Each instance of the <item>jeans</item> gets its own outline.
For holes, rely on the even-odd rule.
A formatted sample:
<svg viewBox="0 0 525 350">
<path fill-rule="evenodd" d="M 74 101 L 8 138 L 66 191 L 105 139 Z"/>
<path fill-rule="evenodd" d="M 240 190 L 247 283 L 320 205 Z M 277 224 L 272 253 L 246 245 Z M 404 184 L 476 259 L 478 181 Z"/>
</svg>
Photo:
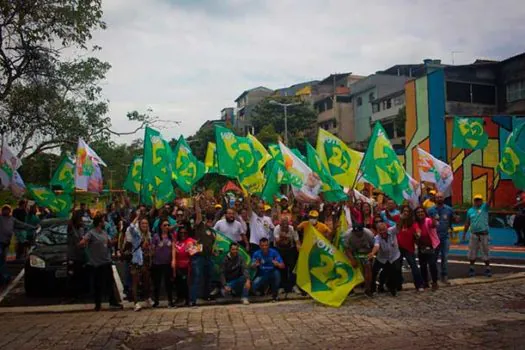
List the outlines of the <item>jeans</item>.
<svg viewBox="0 0 525 350">
<path fill-rule="evenodd" d="M 424 287 L 428 287 L 428 271 L 430 268 L 430 272 L 432 279 L 432 283 L 437 283 L 438 275 L 437 260 L 437 256 L 436 251 L 432 252 L 423 254 L 420 252 L 418 256 L 421 269 L 421 274 L 423 282 Z"/>
<path fill-rule="evenodd" d="M 405 259 L 410 267 L 414 283 L 416 289 L 422 288 L 423 286 L 423 282 L 420 270 L 415 260 L 415 256 L 414 253 L 412 253 L 402 248 L 400 248 L 401 257 Z"/>
<path fill-rule="evenodd" d="M 140 284 L 142 284 L 143 297 L 146 301 L 149 299 L 151 294 L 150 287 L 150 270 L 148 266 L 140 266 L 135 264 L 131 264 L 129 272 L 132 278 L 132 284 L 131 291 L 132 299 L 136 304 L 139 300 L 138 292 Z"/>
<path fill-rule="evenodd" d="M 6 260 L 9 247 L 9 243 L 0 243 L 0 285 L 6 284 L 9 280 L 10 276 L 6 269 Z"/>
<path fill-rule="evenodd" d="M 192 303 L 195 303 L 198 296 L 208 297 L 211 290 L 211 274 L 212 264 L 210 258 L 208 257 L 198 255 L 191 258 L 191 279 L 190 298 Z M 204 288 L 204 292 L 202 294 L 202 288 Z"/>
<path fill-rule="evenodd" d="M 161 264 L 159 265 L 153 264 L 151 270 L 153 282 L 153 288 L 154 300 L 157 304 L 159 302 L 160 286 L 163 278 L 169 304 L 173 303 L 173 287 L 172 282 L 173 276 L 173 272 L 170 264 Z"/>
<path fill-rule="evenodd" d="M 243 298 L 248 298 L 249 294 L 249 289 L 245 287 L 246 282 L 246 278 L 243 276 L 241 276 L 236 279 L 226 282 L 226 286 L 227 286 L 237 295 L 241 294 L 242 299 Z"/>
<path fill-rule="evenodd" d="M 272 293 L 272 297 L 275 299 L 278 295 L 278 291 L 281 281 L 281 277 L 280 272 L 276 269 L 272 270 L 264 273 L 256 277 L 253 283 L 253 290 L 256 291 L 261 288 L 265 288 L 270 285 Z"/>
<path fill-rule="evenodd" d="M 438 248 L 437 247 L 438 251 L 441 261 L 441 276 L 444 277 L 448 276 L 448 257 L 450 245 L 450 243 L 447 235 L 447 237 L 440 236 L 440 244 Z"/>
<path fill-rule="evenodd" d="M 290 248 L 277 248 L 282 258 L 285 265 L 284 269 L 280 270 L 282 282 L 282 286 L 285 290 L 286 293 L 290 293 L 296 282 L 296 276 L 293 272 L 298 258 L 298 253 L 296 247 Z"/>
<path fill-rule="evenodd" d="M 372 292 L 376 292 L 376 284 L 377 276 L 380 270 L 383 270 L 382 274 L 385 278 L 387 287 L 389 291 L 397 291 L 398 287 L 400 283 L 401 269 L 401 257 L 395 261 L 391 263 L 387 261 L 386 263 L 382 263 L 376 259 L 373 266 L 372 271 Z"/>
<path fill-rule="evenodd" d="M 108 296 L 110 306 L 118 304 L 115 296 L 114 285 L 113 272 L 111 263 L 103 265 L 93 267 L 93 282 L 94 298 L 96 307 L 100 308 L 103 296 Z"/>
<path fill-rule="evenodd" d="M 188 277 L 189 273 L 188 268 L 176 268 L 175 286 L 176 292 L 177 300 L 184 300 L 187 304 L 189 301 L 189 294 Z"/>
</svg>

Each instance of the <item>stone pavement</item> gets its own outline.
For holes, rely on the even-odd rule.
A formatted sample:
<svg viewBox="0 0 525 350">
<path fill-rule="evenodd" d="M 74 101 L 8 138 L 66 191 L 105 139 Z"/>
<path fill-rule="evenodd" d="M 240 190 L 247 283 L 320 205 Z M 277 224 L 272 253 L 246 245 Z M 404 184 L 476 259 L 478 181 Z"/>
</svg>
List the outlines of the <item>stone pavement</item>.
<svg viewBox="0 0 525 350">
<path fill-rule="evenodd" d="M 0 315 L 0 349 L 172 349 L 231 348 L 248 349 L 252 348 L 321 349 L 351 348 L 368 349 L 460 349 L 465 348 L 492 349 L 525 348 L 525 277 L 489 283 L 458 285 L 441 289 L 435 292 L 416 293 L 412 290 L 402 292 L 395 298 L 388 295 L 380 295 L 370 299 L 363 296 L 350 297 L 340 309 L 324 307 L 312 301 L 291 301 L 269 304 L 235 305 L 172 309 L 145 309 L 137 313 L 129 310 L 121 311 L 48 313 L 5 313 Z"/>
</svg>

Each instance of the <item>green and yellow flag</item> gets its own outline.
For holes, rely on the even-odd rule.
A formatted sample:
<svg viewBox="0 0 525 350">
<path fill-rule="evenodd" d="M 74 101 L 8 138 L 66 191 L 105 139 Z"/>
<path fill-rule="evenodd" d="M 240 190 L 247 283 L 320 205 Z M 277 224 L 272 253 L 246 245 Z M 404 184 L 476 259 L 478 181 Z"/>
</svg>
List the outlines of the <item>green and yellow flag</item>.
<svg viewBox="0 0 525 350">
<path fill-rule="evenodd" d="M 214 244 L 213 249 L 214 254 L 211 259 L 212 261 L 212 280 L 216 281 L 220 281 L 221 268 L 225 258 L 229 251 L 230 246 L 233 241 L 228 237 L 221 232 L 216 230 L 209 229 L 215 233 L 215 240 Z M 251 259 L 249 254 L 243 246 L 239 246 L 239 254 L 243 259 L 246 264 L 245 268 L 250 269 L 250 274 L 253 278 L 256 271 L 250 268 L 251 263 Z"/>
<path fill-rule="evenodd" d="M 333 202 L 346 201 L 348 197 L 344 190 L 335 180 L 330 174 L 327 169 L 322 162 L 318 154 L 314 148 L 307 141 L 306 145 L 307 153 L 307 164 L 314 172 L 318 174 L 322 182 L 321 192 L 323 192 L 323 196 L 325 200 L 329 202 Z"/>
<path fill-rule="evenodd" d="M 350 291 L 357 285 L 365 281 L 359 269 L 354 269 L 346 255 L 335 247 L 321 234 L 311 225 L 309 224 L 305 230 L 304 240 L 300 250 L 297 265 L 297 282 L 298 286 L 309 294 L 314 299 L 326 305 L 337 307 L 341 306 Z"/>
<path fill-rule="evenodd" d="M 399 160 L 387 136 L 385 131 L 378 121 L 375 125 L 370 141 L 361 166 L 361 170 L 365 178 L 369 182 L 375 187 L 381 190 L 398 204 L 402 204 L 404 199 L 403 191 L 411 191 L 409 184 L 409 179 L 403 166 Z"/>
<path fill-rule="evenodd" d="M 262 193 L 261 197 L 266 203 L 273 204 L 274 200 L 274 196 L 280 193 L 280 189 L 281 185 L 287 184 L 291 184 L 291 179 L 290 175 L 286 170 L 284 166 L 278 162 L 274 161 L 271 163 L 272 167 L 269 171 L 266 177 L 266 181 Z"/>
<path fill-rule="evenodd" d="M 256 173 L 259 169 L 251 141 L 245 137 L 237 137 L 230 129 L 220 126 L 215 126 L 216 138 L 216 148 L 218 164 L 218 173 L 225 176 L 233 178 L 242 177 L 246 177 Z"/>
<path fill-rule="evenodd" d="M 169 143 L 163 139 L 158 131 L 147 127 L 145 131 L 143 165 L 143 169 L 141 197 L 141 201 L 147 205 L 153 205 L 157 208 L 161 207 L 166 203 L 174 199 L 175 195 L 171 181 L 172 177 L 172 169 L 171 164 L 173 157 Z"/>
<path fill-rule="evenodd" d="M 55 195 L 55 193 L 48 188 L 42 186 L 28 185 L 27 188 L 28 192 L 38 205 L 44 207 L 48 208 L 59 217 L 68 217 L 72 209 L 73 203 L 71 196 L 67 194 Z"/>
<path fill-rule="evenodd" d="M 173 176 L 178 186 L 187 193 L 190 192 L 194 184 L 198 182 L 205 174 L 205 165 L 194 156 L 189 146 L 182 135 L 181 135 L 173 152 L 174 156 Z"/>
<path fill-rule="evenodd" d="M 133 159 L 133 160 L 128 171 L 127 177 L 124 183 L 124 189 L 125 189 L 133 193 L 139 194 L 141 189 L 142 170 L 143 158 L 138 156 Z"/>
<path fill-rule="evenodd" d="M 501 157 L 501 161 L 498 166 L 499 171 L 511 178 L 516 188 L 523 190 L 525 190 L 525 123 L 514 129 L 512 133 L 508 137 Z"/>
<path fill-rule="evenodd" d="M 64 156 L 61 161 L 53 176 L 50 182 L 51 186 L 56 186 L 61 188 L 64 192 L 69 193 L 73 192 L 75 189 L 75 177 L 74 179 L 75 164 L 68 156 Z"/>
<path fill-rule="evenodd" d="M 256 137 L 250 134 L 249 133 L 247 138 L 251 141 L 255 153 L 255 157 L 258 163 L 259 169 L 259 170 L 263 168 L 264 166 L 272 157 Z"/>
<path fill-rule="evenodd" d="M 475 150 L 480 149 L 484 149 L 488 143 L 488 136 L 484 129 L 484 122 L 483 118 L 461 117 L 454 117 L 453 140 L 453 147 L 465 149 L 471 149 Z"/>
<path fill-rule="evenodd" d="M 338 225 L 333 241 L 333 243 L 338 250 L 342 252 L 345 252 L 345 246 L 344 242 L 345 236 L 343 235 L 347 232 L 348 228 L 348 223 L 346 219 L 344 208 L 344 207 L 341 209 L 341 213 L 339 218 Z"/>
<path fill-rule="evenodd" d="M 204 162 L 206 169 L 206 173 L 217 173 L 218 170 L 217 165 L 217 163 L 216 144 L 212 142 L 208 142 L 207 149 Z"/>
<path fill-rule="evenodd" d="M 320 127 L 318 134 L 316 149 L 319 156 L 322 162 L 336 181 L 343 187 L 352 187 L 355 183 L 355 182 L 361 162 L 363 158 L 363 153 L 354 150 L 350 148 L 341 140 L 335 136 L 321 128 Z"/>
</svg>

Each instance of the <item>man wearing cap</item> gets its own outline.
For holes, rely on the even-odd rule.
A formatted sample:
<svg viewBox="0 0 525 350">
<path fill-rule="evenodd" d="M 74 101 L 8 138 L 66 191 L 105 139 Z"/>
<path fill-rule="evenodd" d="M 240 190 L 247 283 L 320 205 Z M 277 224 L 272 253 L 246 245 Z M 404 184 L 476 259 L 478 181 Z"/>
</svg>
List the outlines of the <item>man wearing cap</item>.
<svg viewBox="0 0 525 350">
<path fill-rule="evenodd" d="M 7 282 L 9 278 L 8 274 L 4 272 L 5 262 L 6 262 L 7 254 L 12 237 L 14 233 L 15 229 L 28 230 L 33 230 L 37 228 L 37 227 L 27 224 L 18 220 L 11 215 L 11 207 L 8 205 L 4 205 L 1 210 L 0 221 L 0 285 L 1 285 Z"/>
<path fill-rule="evenodd" d="M 451 230 L 453 221 L 457 221 L 457 217 L 452 208 L 444 203 L 445 198 L 443 193 L 437 192 L 435 196 L 436 205 L 429 209 L 428 210 L 428 215 L 438 221 L 438 225 L 436 229 L 440 240 L 440 244 L 437 250 L 440 256 L 441 262 L 441 281 L 446 284 L 448 281 L 448 257 L 450 244 L 449 239 L 449 231 Z"/>
<path fill-rule="evenodd" d="M 271 232 L 274 228 L 274 225 L 270 217 L 266 216 L 264 212 L 264 204 L 257 200 L 252 201 L 252 197 L 248 194 L 248 205 L 247 212 L 249 220 L 250 232 L 250 251 L 253 252 L 257 251 L 259 248 L 259 243 L 263 237 L 269 240 L 271 236 Z"/>
<path fill-rule="evenodd" d="M 467 212 L 465 226 L 464 225 L 463 241 L 466 237 L 466 233 L 470 229 L 471 233 L 470 237 L 469 246 L 468 258 L 470 262 L 469 273 L 468 271 L 469 277 L 475 276 L 475 266 L 474 266 L 479 250 L 481 253 L 481 258 L 485 263 L 486 267 L 485 272 L 485 276 L 490 277 L 492 276 L 489 258 L 489 204 L 483 202 L 483 196 L 479 194 L 476 194 L 473 199 L 473 206 Z"/>
<path fill-rule="evenodd" d="M 435 198 L 436 194 L 437 194 L 435 190 L 430 190 L 428 193 L 429 195 L 427 199 L 423 202 L 422 206 L 427 210 L 435 206 L 436 202 L 435 204 L 436 199 Z"/>
<path fill-rule="evenodd" d="M 330 241 L 331 241 L 333 236 L 332 231 L 327 225 L 322 222 L 319 221 L 319 212 L 316 210 L 311 210 L 308 215 L 308 221 L 304 221 L 300 223 L 297 227 L 298 231 L 304 231 L 306 227 L 310 224 L 319 232 L 326 238 Z"/>
</svg>

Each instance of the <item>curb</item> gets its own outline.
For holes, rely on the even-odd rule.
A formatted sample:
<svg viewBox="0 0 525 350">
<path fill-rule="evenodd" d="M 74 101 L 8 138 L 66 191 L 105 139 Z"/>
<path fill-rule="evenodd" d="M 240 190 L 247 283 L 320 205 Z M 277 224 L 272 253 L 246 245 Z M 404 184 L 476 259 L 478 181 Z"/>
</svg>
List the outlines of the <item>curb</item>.
<svg viewBox="0 0 525 350">
<path fill-rule="evenodd" d="M 0 307 L 0 315 L 5 314 L 47 314 L 66 313 L 93 312 L 94 304 L 75 304 L 73 305 L 52 305 L 28 307 Z M 504 282 L 519 279 L 525 279 L 525 272 L 501 274 L 489 278 L 485 277 L 477 277 L 457 279 L 450 280 L 447 285 L 440 284 L 440 288 L 455 288 L 463 286 Z M 262 298 L 253 300 L 250 306 L 243 306 L 235 300 L 228 299 L 218 302 L 211 302 L 200 305 L 196 308 L 182 307 L 173 309 L 159 308 L 158 310 L 164 311 L 181 312 L 183 311 L 188 312 L 204 308 L 209 309 L 222 308 L 230 306 L 253 307 L 267 307 L 270 299 L 266 297 L 260 297 Z M 277 305 L 283 305 L 300 304 L 314 301 L 309 297 L 294 295 L 290 298 L 280 300 Z M 133 303 L 127 301 L 124 305 L 124 310 L 119 310 L 103 309 L 103 312 L 133 311 Z M 401 294 L 409 291 L 413 291 L 413 283 L 404 283 Z M 358 292 L 352 297 L 348 297 L 346 302 L 364 297 L 364 293 Z M 144 311 L 149 310 L 153 311 L 156 309 L 144 309 Z M 321 306 L 322 304 L 315 303 Z"/>
</svg>

